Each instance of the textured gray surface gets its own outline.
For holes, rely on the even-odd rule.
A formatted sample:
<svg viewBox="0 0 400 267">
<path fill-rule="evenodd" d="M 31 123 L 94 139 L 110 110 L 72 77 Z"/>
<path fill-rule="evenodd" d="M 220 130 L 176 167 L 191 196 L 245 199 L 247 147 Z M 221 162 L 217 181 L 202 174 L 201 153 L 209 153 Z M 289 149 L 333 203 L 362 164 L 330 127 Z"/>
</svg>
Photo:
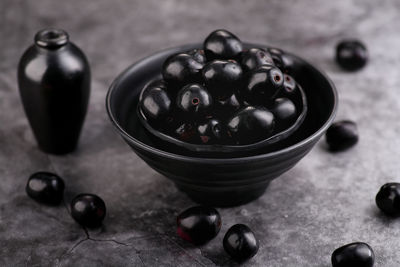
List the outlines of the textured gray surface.
<svg viewBox="0 0 400 267">
<path fill-rule="evenodd" d="M 400 265 L 400 220 L 388 219 L 379 213 L 374 203 L 375 194 L 382 183 L 399 180 L 400 134 L 400 87 L 400 38 L 398 34 L 400 2 L 364 0 L 352 1 L 278 1 L 234 1 L 123 0 L 107 1 L 0 0 L 0 266 L 208 266 L 233 264 L 222 248 L 222 238 L 228 227 L 235 223 L 246 223 L 254 230 L 260 241 L 260 252 L 245 266 L 330 266 L 330 254 L 337 246 L 354 241 L 367 241 L 376 251 L 377 266 L 395 267 Z M 182 241 L 175 235 L 175 215 L 194 204 L 169 181 L 149 168 L 133 153 L 112 128 L 105 113 L 104 100 L 108 86 L 116 75 L 133 62 L 162 48 L 201 40 L 214 28 L 227 28 L 245 40 L 278 46 L 302 56 L 320 67 L 332 78 L 340 93 L 340 106 L 338 117 L 358 121 L 361 138 L 359 145 L 347 152 L 332 154 L 326 152 L 324 142 L 320 142 L 296 167 L 271 183 L 264 196 L 248 205 L 220 210 L 223 220 L 221 233 L 207 245 L 197 248 Z M 90 106 L 78 149 L 75 153 L 62 157 L 48 156 L 38 150 L 23 112 L 17 89 L 16 68 L 19 57 L 31 41 L 36 30 L 49 26 L 62 27 L 68 31 L 73 41 L 85 51 L 91 64 L 93 76 Z M 25 196 L 24 188 L 28 175 L 39 170 L 55 171 L 66 180 L 68 202 L 75 193 L 90 192 L 100 195 L 107 203 L 108 213 L 103 228 L 86 233 L 69 216 L 65 207 L 44 207 Z M 340 71 L 332 60 L 334 45 L 342 37 L 359 37 L 369 46 L 371 63 L 361 72 L 350 74 Z"/>
</svg>

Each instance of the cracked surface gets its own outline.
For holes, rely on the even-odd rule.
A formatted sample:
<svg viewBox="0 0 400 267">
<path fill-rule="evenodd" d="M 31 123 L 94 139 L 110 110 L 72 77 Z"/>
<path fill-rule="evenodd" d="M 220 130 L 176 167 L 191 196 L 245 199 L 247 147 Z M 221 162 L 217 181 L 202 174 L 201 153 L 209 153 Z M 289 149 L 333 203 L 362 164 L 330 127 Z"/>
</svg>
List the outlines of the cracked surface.
<svg viewBox="0 0 400 267">
<path fill-rule="evenodd" d="M 375 250 L 377 266 L 396 267 L 400 265 L 399 249 L 400 221 L 386 218 L 379 213 L 374 203 L 375 194 L 383 183 L 400 180 L 399 163 L 400 154 L 399 89 L 400 40 L 398 33 L 400 1 L 350 0 L 326 1 L 306 0 L 302 1 L 224 0 L 219 1 L 137 0 L 56 1 L 50 0 L 0 0 L 0 13 L 0 266 L 226 266 L 235 265 L 223 251 L 222 240 L 227 228 L 236 223 L 245 223 L 251 227 L 260 241 L 260 251 L 245 266 L 295 267 L 302 266 L 329 267 L 331 251 L 343 244 L 358 241 L 368 242 Z M 353 149 L 345 153 L 327 154 L 323 140 L 294 168 L 273 182 L 261 198 L 247 205 L 220 210 L 223 222 L 220 234 L 206 245 L 197 248 L 181 240 L 175 233 L 175 220 L 177 213 L 194 204 L 168 180 L 152 170 L 132 152 L 113 129 L 105 111 L 104 100 L 108 87 L 116 76 L 130 64 L 163 48 L 200 41 L 215 28 L 227 28 L 244 40 L 272 45 L 293 52 L 314 63 L 328 74 L 337 86 L 340 96 L 338 119 L 351 119 L 358 123 L 361 142 Z M 72 40 L 85 51 L 92 68 L 92 91 L 88 113 L 77 151 L 67 156 L 49 156 L 38 150 L 21 105 L 16 80 L 16 68 L 21 54 L 30 45 L 37 30 L 48 26 L 61 27 L 68 31 Z M 67 204 L 78 193 L 96 193 L 106 201 L 108 213 L 102 228 L 86 231 L 73 221 L 64 207 L 50 207 L 41 205 L 27 198 L 24 187 L 30 174 L 39 170 L 56 172 L 65 179 L 67 190 L 65 198 Z M 358 37 L 368 45 L 372 60 L 364 70 L 351 74 L 341 71 L 332 60 L 335 44 L 343 37 Z"/>
</svg>

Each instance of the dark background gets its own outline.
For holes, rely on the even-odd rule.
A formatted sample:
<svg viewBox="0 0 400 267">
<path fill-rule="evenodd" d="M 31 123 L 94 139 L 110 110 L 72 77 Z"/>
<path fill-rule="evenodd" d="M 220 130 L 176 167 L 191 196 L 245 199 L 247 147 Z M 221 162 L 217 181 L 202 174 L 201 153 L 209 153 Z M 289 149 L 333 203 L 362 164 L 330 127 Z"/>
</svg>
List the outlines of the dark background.
<svg viewBox="0 0 400 267">
<path fill-rule="evenodd" d="M 246 223 L 252 228 L 260 241 L 260 251 L 246 266 L 330 266 L 330 254 L 336 247 L 355 241 L 368 242 L 375 250 L 378 266 L 399 266 L 400 221 L 383 217 L 374 204 L 374 196 L 382 183 L 399 180 L 400 134 L 400 74 L 399 2 L 363 0 L 319 1 L 315 0 L 295 1 L 228 0 L 220 1 L 134 0 L 59 1 L 49 0 L 0 0 L 0 266 L 208 266 L 233 264 L 222 249 L 222 237 L 233 223 Z M 323 69 L 337 86 L 340 96 L 338 119 L 352 119 L 358 123 L 361 137 L 359 145 L 346 153 L 328 154 L 323 140 L 294 168 L 271 183 L 264 196 L 248 205 L 220 210 L 223 220 L 222 232 L 206 246 L 196 248 L 179 239 L 175 233 L 175 215 L 194 204 L 169 181 L 149 168 L 132 152 L 113 129 L 106 115 L 104 101 L 107 90 L 113 79 L 130 64 L 161 49 L 187 43 L 200 42 L 215 28 L 227 28 L 243 40 L 275 46 L 297 54 Z M 38 30 L 49 26 L 62 28 L 69 32 L 71 40 L 86 53 L 92 67 L 92 93 L 88 113 L 77 151 L 67 156 L 49 156 L 38 150 L 21 105 L 16 80 L 16 67 L 21 54 L 33 41 L 33 36 Z M 69 216 L 65 207 L 44 207 L 29 199 L 23 190 L 28 176 L 38 170 L 55 171 L 66 180 L 68 202 L 75 193 L 85 192 L 96 193 L 106 201 L 108 212 L 103 228 L 89 232 L 91 239 Z M 359 38 L 367 44 L 371 57 L 370 64 L 360 72 L 348 74 L 339 69 L 333 61 L 334 47 L 339 40 L 346 37 Z"/>
</svg>

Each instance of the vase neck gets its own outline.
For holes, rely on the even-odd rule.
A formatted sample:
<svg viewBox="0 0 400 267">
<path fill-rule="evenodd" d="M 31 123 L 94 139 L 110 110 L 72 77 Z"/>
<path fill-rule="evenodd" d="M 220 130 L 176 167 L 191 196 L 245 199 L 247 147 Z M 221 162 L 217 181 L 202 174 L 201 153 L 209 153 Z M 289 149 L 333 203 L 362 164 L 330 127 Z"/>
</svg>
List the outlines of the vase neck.
<svg viewBox="0 0 400 267">
<path fill-rule="evenodd" d="M 69 42 L 69 36 L 67 32 L 61 29 L 55 29 L 49 28 L 51 29 L 44 29 L 38 32 L 35 36 L 34 40 L 36 45 L 43 48 L 52 49 L 56 49 L 65 45 Z"/>
</svg>

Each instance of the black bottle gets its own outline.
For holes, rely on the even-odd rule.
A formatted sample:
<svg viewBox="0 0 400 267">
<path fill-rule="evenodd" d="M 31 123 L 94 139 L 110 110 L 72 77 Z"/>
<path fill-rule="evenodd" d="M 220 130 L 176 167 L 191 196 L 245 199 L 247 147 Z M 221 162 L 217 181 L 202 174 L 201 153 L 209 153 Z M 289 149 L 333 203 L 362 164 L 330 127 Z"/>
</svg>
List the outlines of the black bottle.
<svg viewBox="0 0 400 267">
<path fill-rule="evenodd" d="M 18 68 L 18 79 L 19 89 L 25 111 L 34 134 L 40 148 L 45 152 L 53 154 L 67 154 L 76 148 L 86 113 L 90 92 L 90 70 L 88 62 L 84 54 L 77 46 L 70 42 L 67 32 L 59 29 L 45 29 L 38 32 L 34 39 L 35 43 L 27 49 L 20 60 Z"/>
</svg>

